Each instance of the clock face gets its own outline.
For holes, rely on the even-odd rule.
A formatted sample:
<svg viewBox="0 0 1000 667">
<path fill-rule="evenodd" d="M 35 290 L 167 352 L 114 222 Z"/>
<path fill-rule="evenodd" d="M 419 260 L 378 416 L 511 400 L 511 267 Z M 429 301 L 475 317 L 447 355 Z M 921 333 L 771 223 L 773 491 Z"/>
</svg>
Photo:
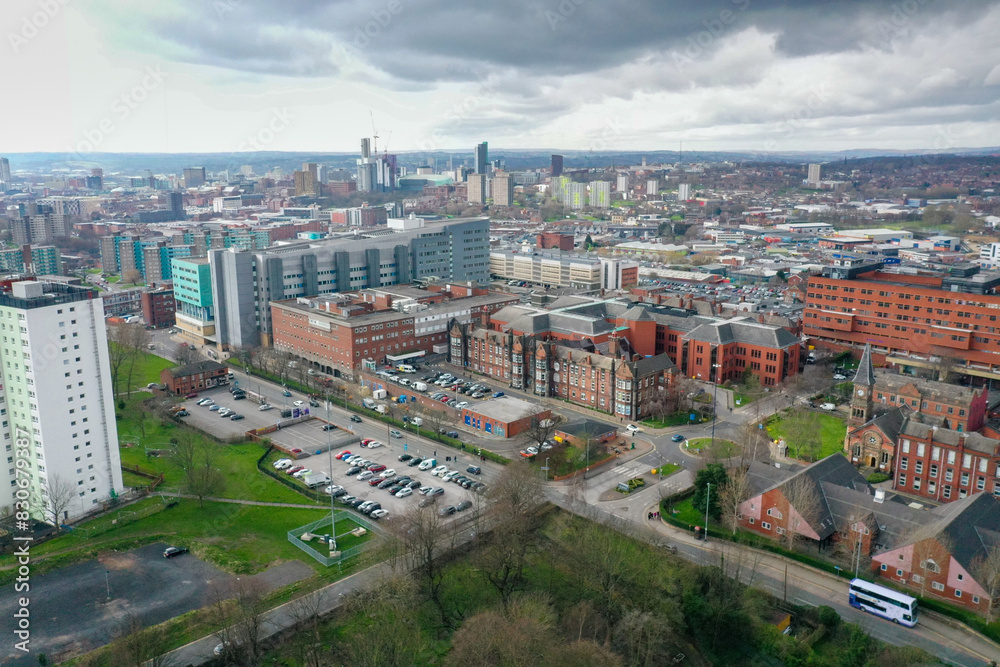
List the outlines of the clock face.
<svg viewBox="0 0 1000 667">
<path fill-rule="evenodd" d="M 880 438 L 877 434 L 873 433 L 869 433 L 866 437 L 866 442 L 870 445 L 878 445 L 880 442 Z"/>
<path fill-rule="evenodd" d="M 857 391 L 857 395 L 860 397 L 862 397 L 865 395 L 865 391 L 862 389 L 858 389 Z"/>
</svg>

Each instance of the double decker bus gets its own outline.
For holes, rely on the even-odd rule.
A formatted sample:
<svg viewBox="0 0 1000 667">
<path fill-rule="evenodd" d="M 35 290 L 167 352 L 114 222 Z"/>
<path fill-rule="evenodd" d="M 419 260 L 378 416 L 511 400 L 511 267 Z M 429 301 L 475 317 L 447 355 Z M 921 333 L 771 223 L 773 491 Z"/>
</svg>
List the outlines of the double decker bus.
<svg viewBox="0 0 1000 667">
<path fill-rule="evenodd" d="M 857 608 L 909 627 L 916 625 L 918 618 L 918 603 L 916 599 L 888 588 L 859 579 L 854 579 L 850 581 L 849 598 L 850 605 Z"/>
</svg>

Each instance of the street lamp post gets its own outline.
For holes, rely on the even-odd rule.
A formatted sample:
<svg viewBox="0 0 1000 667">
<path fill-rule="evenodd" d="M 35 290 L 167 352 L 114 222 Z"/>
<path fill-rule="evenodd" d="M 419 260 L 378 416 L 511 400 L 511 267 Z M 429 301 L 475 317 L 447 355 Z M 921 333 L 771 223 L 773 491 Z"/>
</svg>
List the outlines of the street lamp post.
<svg viewBox="0 0 1000 667">
<path fill-rule="evenodd" d="M 717 403 L 717 397 L 719 374 L 719 369 L 721 369 L 721 364 L 713 364 L 711 368 L 715 369 L 714 376 L 715 385 L 714 383 L 713 402 L 713 416 L 711 442 L 711 449 L 714 453 L 715 426 L 718 420 Z"/>
<path fill-rule="evenodd" d="M 336 551 L 335 510 L 333 493 L 330 493 L 331 509 L 331 535 L 330 552 Z M 331 480 L 332 485 L 333 459 L 332 454 L 331 431 L 326 431 L 327 437 L 328 459 Z M 326 420 L 329 425 L 330 421 L 330 399 L 325 400 L 326 414 Z"/>
<path fill-rule="evenodd" d="M 109 572 L 107 569 L 105 573 L 106 575 L 106 584 L 107 596 L 107 600 L 111 600 L 110 587 L 109 576 Z"/>
<path fill-rule="evenodd" d="M 705 532 L 703 538 L 703 540 L 707 542 L 708 530 L 709 513 L 710 501 L 710 490 L 711 484 L 706 482 L 706 500 L 705 523 Z"/>
</svg>

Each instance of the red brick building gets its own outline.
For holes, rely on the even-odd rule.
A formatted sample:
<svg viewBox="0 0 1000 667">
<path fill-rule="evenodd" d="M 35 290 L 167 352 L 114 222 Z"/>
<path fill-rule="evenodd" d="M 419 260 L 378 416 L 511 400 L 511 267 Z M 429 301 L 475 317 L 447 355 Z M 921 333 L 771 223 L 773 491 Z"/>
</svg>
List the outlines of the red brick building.
<svg viewBox="0 0 1000 667">
<path fill-rule="evenodd" d="M 177 367 L 162 369 L 160 378 L 167 390 L 176 395 L 184 395 L 191 392 L 196 392 L 223 384 L 228 384 L 228 367 L 215 361 L 208 360 Z"/>
<path fill-rule="evenodd" d="M 574 235 L 558 232 L 541 232 L 536 237 L 536 247 L 540 249 L 556 249 L 566 251 L 571 251 L 574 247 Z"/>
<path fill-rule="evenodd" d="M 873 571 L 876 576 L 904 585 L 916 592 L 934 596 L 950 603 L 959 605 L 984 615 L 990 606 L 989 592 L 977 579 L 976 564 L 988 556 L 988 549 L 996 549 L 996 535 L 1000 534 L 1000 501 L 985 493 L 934 509 L 920 533 L 921 538 L 907 541 L 895 548 L 876 554 L 872 560 Z"/>
<path fill-rule="evenodd" d="M 169 327 L 175 325 L 175 303 L 173 289 L 148 290 L 141 294 L 142 314 L 147 325 L 155 329 Z"/>
<path fill-rule="evenodd" d="M 462 422 L 467 429 L 476 430 L 500 438 L 512 438 L 528 429 L 533 421 L 551 419 L 551 410 L 543 407 L 514 397 L 505 396 L 498 398 L 474 403 L 462 409 L 461 414 Z"/>
<path fill-rule="evenodd" d="M 860 348 L 867 343 L 872 345 L 876 363 L 897 365 L 902 368 L 937 369 L 940 358 L 952 365 L 957 372 L 975 377 L 1000 379 L 1000 294 L 1000 273 L 980 273 L 978 267 L 955 266 L 947 274 L 917 275 L 884 272 L 882 262 L 850 258 L 837 260 L 834 266 L 825 268 L 823 275 L 809 277 L 804 316 L 804 332 L 817 344 L 834 349 Z"/>
<path fill-rule="evenodd" d="M 435 345 L 448 344 L 448 325 L 454 321 L 489 320 L 490 314 L 519 299 L 514 295 L 488 292 L 457 286 L 450 290 L 434 287 L 424 290 L 403 285 L 350 293 L 339 293 L 313 297 L 271 302 L 273 341 L 274 348 L 289 352 L 327 374 L 350 377 L 366 362 L 374 364 L 385 363 L 389 358 L 415 353 L 430 353 Z M 400 310 L 393 309 L 398 303 Z"/>
</svg>

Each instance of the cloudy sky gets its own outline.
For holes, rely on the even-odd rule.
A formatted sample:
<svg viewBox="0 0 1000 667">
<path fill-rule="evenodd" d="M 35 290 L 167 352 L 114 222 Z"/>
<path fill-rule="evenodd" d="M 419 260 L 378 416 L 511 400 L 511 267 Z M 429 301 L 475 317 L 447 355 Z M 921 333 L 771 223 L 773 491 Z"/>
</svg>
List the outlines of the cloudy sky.
<svg viewBox="0 0 1000 667">
<path fill-rule="evenodd" d="M 460 3 L 441 0 L 169 0 L 4 0 L 0 73 L 4 91 L 0 152 L 50 151 L 223 152 L 251 150 L 355 151 L 374 123 L 388 150 L 468 149 L 486 139 L 492 148 L 673 149 L 770 151 L 979 147 L 1000 145 L 1000 2 L 928 0 L 861 1 L 857 0 L 498 0 Z"/>
</svg>

